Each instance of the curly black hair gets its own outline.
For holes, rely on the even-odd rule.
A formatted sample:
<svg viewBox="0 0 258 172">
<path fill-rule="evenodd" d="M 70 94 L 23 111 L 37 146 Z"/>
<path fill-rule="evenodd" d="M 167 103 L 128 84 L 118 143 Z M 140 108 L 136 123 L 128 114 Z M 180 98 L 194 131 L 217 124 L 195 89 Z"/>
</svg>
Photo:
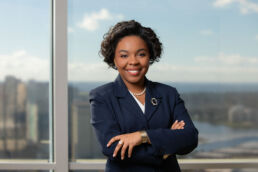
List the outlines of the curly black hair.
<svg viewBox="0 0 258 172">
<path fill-rule="evenodd" d="M 152 29 L 148 27 L 144 27 L 138 22 L 134 20 L 129 20 L 131 21 L 123 21 L 118 23 L 114 26 L 110 28 L 108 32 L 104 35 L 104 38 L 101 44 L 101 47 L 100 52 L 104 58 L 104 62 L 105 62 L 111 67 L 115 69 L 116 69 L 114 62 L 115 53 L 116 47 L 118 43 L 123 37 L 133 35 L 141 37 L 146 43 L 149 50 L 150 56 L 150 64 L 153 64 L 155 61 L 158 62 L 161 56 L 162 50 L 162 44 L 159 40 L 159 39 L 155 33 Z"/>
</svg>

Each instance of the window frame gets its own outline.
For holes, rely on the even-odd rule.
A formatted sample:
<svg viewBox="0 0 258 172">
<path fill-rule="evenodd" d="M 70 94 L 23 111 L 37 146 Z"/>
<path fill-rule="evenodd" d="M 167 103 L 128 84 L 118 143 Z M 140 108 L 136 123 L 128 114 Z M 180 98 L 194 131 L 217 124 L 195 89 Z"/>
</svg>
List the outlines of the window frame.
<svg viewBox="0 0 258 172">
<path fill-rule="evenodd" d="M 48 170 L 58 172 L 67 172 L 70 170 L 104 170 L 105 166 L 106 160 L 102 159 L 79 159 L 74 162 L 69 162 L 68 146 L 69 142 L 68 133 L 68 108 L 63 108 L 68 106 L 68 68 L 67 39 L 67 26 L 68 4 L 68 0 L 51 0 L 52 10 L 51 20 L 52 24 L 51 29 L 52 35 L 51 39 L 52 53 L 51 75 L 50 94 L 52 98 L 50 102 L 52 109 L 52 128 L 50 127 L 51 132 L 50 137 L 50 157 L 49 161 L 45 160 L 22 160 L 18 159 L 4 160 L 0 160 L 0 170 Z M 258 157 L 254 159 L 178 159 L 179 163 L 182 169 L 208 169 L 243 168 L 258 168 Z"/>
</svg>

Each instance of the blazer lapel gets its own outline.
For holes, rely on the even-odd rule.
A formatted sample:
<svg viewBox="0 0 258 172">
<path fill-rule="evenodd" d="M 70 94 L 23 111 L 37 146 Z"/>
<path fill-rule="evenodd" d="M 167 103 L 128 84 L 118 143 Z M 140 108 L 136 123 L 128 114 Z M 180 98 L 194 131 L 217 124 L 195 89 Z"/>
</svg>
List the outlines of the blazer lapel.
<svg viewBox="0 0 258 172">
<path fill-rule="evenodd" d="M 144 115 L 142 111 L 137 103 L 129 92 L 122 79 L 120 75 L 119 74 L 114 83 L 114 94 L 119 100 L 120 104 L 121 104 L 129 111 L 133 114 L 135 114 L 137 118 L 143 121 L 145 125 L 147 125 L 146 120 L 145 121 Z"/>
<path fill-rule="evenodd" d="M 160 103 L 161 103 L 161 96 L 160 96 L 155 88 L 155 85 L 150 81 L 146 79 L 146 88 L 147 86 L 146 90 L 145 105 L 145 115 L 148 121 L 149 120 L 150 120 L 154 113 L 157 109 L 158 108 Z"/>
<path fill-rule="evenodd" d="M 119 74 L 114 83 L 114 94 L 118 99 L 119 97 L 120 101 L 123 105 L 125 107 L 133 114 L 134 114 L 142 120 L 144 120 L 145 118 L 145 124 L 147 122 L 146 119 L 148 120 L 150 120 L 152 116 L 159 106 L 159 105 L 161 102 L 161 96 L 160 96 L 155 88 L 155 84 L 147 79 L 146 77 L 145 80 L 146 87 L 145 106 L 145 114 L 144 114 L 137 103 L 129 92 L 122 79 L 120 75 Z"/>
</svg>

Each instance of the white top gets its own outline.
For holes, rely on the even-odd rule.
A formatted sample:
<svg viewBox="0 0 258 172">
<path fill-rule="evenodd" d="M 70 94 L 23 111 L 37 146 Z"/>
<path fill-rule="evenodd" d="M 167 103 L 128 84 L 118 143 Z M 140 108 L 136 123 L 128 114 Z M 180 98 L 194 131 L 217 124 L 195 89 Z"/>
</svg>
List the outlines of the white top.
<svg viewBox="0 0 258 172">
<path fill-rule="evenodd" d="M 128 90 L 130 93 L 134 98 L 141 109 L 144 115 L 145 111 L 145 103 L 144 105 L 134 96 L 132 92 Z"/>
</svg>

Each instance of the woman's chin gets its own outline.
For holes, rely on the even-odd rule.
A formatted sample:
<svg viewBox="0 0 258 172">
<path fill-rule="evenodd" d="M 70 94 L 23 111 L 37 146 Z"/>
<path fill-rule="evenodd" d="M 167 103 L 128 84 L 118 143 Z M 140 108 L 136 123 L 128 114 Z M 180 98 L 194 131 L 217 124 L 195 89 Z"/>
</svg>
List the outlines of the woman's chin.
<svg viewBox="0 0 258 172">
<path fill-rule="evenodd" d="M 144 75 L 143 77 L 131 77 L 126 79 L 128 83 L 136 85 L 139 84 L 141 84 L 144 79 Z"/>
</svg>

